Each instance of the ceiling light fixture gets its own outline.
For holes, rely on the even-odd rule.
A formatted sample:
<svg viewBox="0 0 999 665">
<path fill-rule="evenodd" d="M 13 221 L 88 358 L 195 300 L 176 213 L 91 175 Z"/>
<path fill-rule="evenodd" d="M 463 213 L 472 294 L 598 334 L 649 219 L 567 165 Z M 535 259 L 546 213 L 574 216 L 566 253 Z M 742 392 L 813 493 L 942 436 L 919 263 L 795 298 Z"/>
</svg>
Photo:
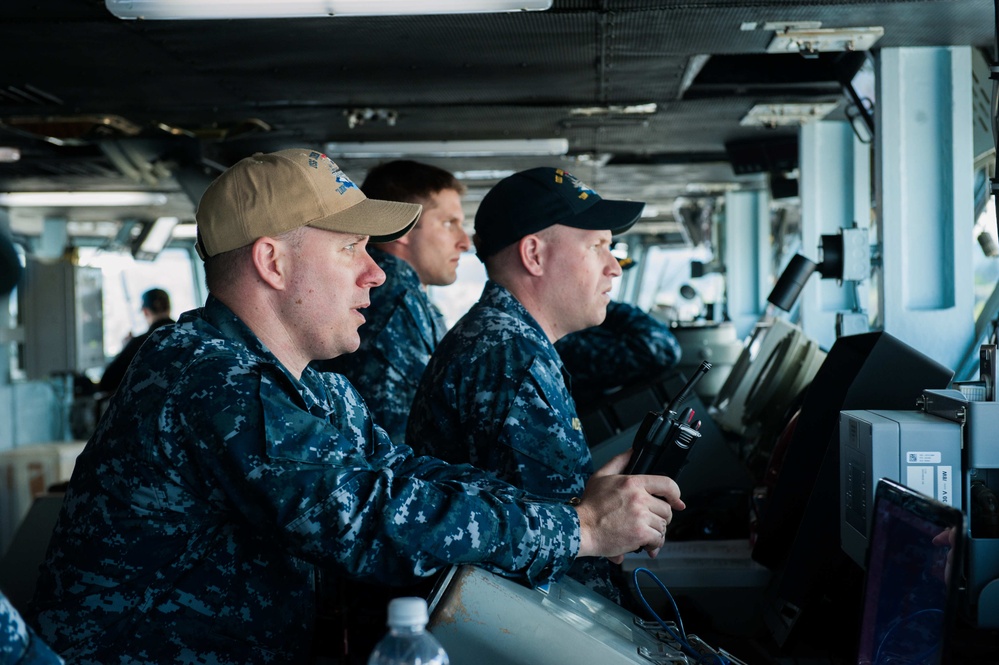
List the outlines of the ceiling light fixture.
<svg viewBox="0 0 999 665">
<path fill-rule="evenodd" d="M 204 19 L 296 18 L 301 17 L 453 14 L 548 10 L 553 0 L 280 0 L 105 0 L 107 9 L 118 18 L 151 20 Z"/>
<path fill-rule="evenodd" d="M 510 169 L 472 169 L 474 170 L 456 171 L 454 177 L 460 181 L 478 181 L 501 180 L 512 175 L 516 172 Z"/>
<path fill-rule="evenodd" d="M 343 158 L 377 158 L 419 156 L 456 157 L 533 156 L 556 156 L 568 154 L 568 140 L 563 138 L 551 139 L 527 139 L 428 141 L 368 142 L 330 142 L 325 145 L 325 151 L 332 159 Z"/>
<path fill-rule="evenodd" d="M 834 102 L 827 103 L 794 103 L 772 104 L 758 104 L 752 107 L 749 111 L 740 121 L 740 125 L 770 128 L 793 126 L 798 126 L 822 119 L 834 110 L 838 104 Z"/>
<path fill-rule="evenodd" d="M 175 227 L 179 224 L 179 217 L 160 217 L 155 220 L 145 224 L 140 234 L 131 247 L 133 256 L 136 260 L 153 261 L 167 245 L 171 238 Z"/>
<path fill-rule="evenodd" d="M 638 104 L 580 107 L 570 109 L 570 116 L 580 116 L 591 117 L 598 116 L 602 117 L 611 116 L 629 116 L 633 115 L 642 116 L 655 114 L 658 108 L 655 102 Z"/>
<path fill-rule="evenodd" d="M 151 192 L 117 191 L 83 192 L 56 191 L 46 192 L 0 192 L 0 206 L 11 207 L 81 207 L 158 206 L 166 204 L 168 198 L 166 194 Z"/>
<path fill-rule="evenodd" d="M 870 27 L 842 28 L 793 29 L 777 32 L 767 48 L 767 53 L 798 53 L 809 55 L 825 52 L 869 51 L 884 34 L 884 28 L 879 26 Z"/>
</svg>

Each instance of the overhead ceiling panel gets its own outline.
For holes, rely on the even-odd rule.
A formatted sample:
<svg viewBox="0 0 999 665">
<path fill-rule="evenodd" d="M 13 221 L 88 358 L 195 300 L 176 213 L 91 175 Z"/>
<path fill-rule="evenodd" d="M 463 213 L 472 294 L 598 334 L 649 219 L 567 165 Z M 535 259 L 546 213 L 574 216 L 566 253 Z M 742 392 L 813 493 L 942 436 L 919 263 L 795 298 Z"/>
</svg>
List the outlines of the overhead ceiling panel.
<svg viewBox="0 0 999 665">
<path fill-rule="evenodd" d="M 614 188 L 637 182 L 648 167 L 663 187 L 638 190 L 634 197 L 663 195 L 686 182 L 684 168 L 727 161 L 725 144 L 742 140 L 780 140 L 797 135 L 794 128 L 774 130 L 740 126 L 740 120 L 756 102 L 780 103 L 822 95 L 840 98 L 828 77 L 820 81 L 822 90 L 772 89 L 742 76 L 766 72 L 763 59 L 778 72 L 794 61 L 765 54 L 775 31 L 762 28 L 765 22 L 812 21 L 828 27 L 882 26 L 886 32 L 874 47 L 969 45 L 994 49 L 994 8 L 991 0 L 847 0 L 740 2 L 733 0 L 557 0 L 548 12 L 411 17 L 369 17 L 239 21 L 121 21 L 108 14 L 102 0 L 6 0 L 0 4 L 0 145 L 20 148 L 21 162 L 0 165 L 0 187 L 41 187 L 44 183 L 96 188 L 138 186 L 107 158 L 110 138 L 127 152 L 202 178 L 255 151 L 347 141 L 531 138 L 567 137 L 572 154 L 560 161 Z M 57 146 L 12 124 L 14 118 L 32 117 L 63 124 L 63 134 L 79 131 L 81 117 L 113 117 L 137 129 L 94 128 L 76 145 Z M 356 108 L 387 109 L 395 114 L 395 123 L 373 119 L 351 128 L 345 114 Z M 481 160 L 479 170 L 538 165 L 529 159 Z M 654 114 L 633 116 L 610 112 L 610 107 L 654 103 Z M 707 59 L 699 95 L 684 89 L 696 63 Z M 608 107 L 606 115 L 579 116 L 578 107 Z M 711 72 L 713 84 L 726 88 L 713 96 L 704 93 Z M 156 186 L 178 189 L 168 177 Z"/>
</svg>

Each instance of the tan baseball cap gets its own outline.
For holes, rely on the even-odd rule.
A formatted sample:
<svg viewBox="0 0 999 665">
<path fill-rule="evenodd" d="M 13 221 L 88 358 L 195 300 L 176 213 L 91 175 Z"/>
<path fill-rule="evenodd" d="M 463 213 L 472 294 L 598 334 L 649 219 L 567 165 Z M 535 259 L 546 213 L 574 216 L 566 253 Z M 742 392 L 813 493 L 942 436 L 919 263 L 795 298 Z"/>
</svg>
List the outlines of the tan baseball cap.
<svg viewBox="0 0 999 665">
<path fill-rule="evenodd" d="M 423 207 L 417 204 L 368 199 L 341 169 L 323 153 L 308 149 L 289 149 L 267 154 L 257 153 L 236 163 L 212 182 L 201 199 L 196 214 L 198 231 L 197 250 L 202 259 L 245 246 L 264 236 L 276 236 L 304 226 L 339 232 L 371 236 L 371 242 L 390 242 L 411 230 Z"/>
</svg>

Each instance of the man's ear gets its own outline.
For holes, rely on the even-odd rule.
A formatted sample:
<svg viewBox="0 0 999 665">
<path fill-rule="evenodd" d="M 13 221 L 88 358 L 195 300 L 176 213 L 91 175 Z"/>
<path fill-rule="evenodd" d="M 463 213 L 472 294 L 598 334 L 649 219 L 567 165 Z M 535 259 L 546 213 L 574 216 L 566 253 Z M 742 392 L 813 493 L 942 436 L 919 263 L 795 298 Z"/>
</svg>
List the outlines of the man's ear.
<svg viewBox="0 0 999 665">
<path fill-rule="evenodd" d="M 518 249 L 521 262 L 527 272 L 532 275 L 539 276 L 543 274 L 544 270 L 543 260 L 544 240 L 535 234 L 530 234 L 518 240 Z"/>
<path fill-rule="evenodd" d="M 401 237 L 389 242 L 370 245 L 376 247 L 389 254 L 407 261 L 411 260 L 410 249 L 410 235 L 415 228 L 414 224 L 414 228 Z"/>
<path fill-rule="evenodd" d="M 251 252 L 254 268 L 261 279 L 273 288 L 282 289 L 286 286 L 287 280 L 286 268 L 287 250 L 286 245 L 277 239 L 265 236 L 258 239 L 254 242 Z"/>
</svg>

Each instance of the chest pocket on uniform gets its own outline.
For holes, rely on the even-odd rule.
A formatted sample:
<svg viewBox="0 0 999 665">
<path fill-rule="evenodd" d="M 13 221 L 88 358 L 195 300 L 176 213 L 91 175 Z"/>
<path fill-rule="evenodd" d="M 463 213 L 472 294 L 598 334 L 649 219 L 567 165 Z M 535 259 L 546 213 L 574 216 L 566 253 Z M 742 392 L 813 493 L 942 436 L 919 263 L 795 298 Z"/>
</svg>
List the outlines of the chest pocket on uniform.
<svg viewBox="0 0 999 665">
<path fill-rule="evenodd" d="M 574 409 L 564 396 L 560 386 L 561 374 L 554 375 L 549 364 L 535 357 L 519 387 L 503 424 L 504 437 L 508 445 L 519 453 L 537 462 L 562 477 L 547 479 L 548 491 L 541 491 L 546 487 L 524 487 L 528 490 L 547 494 L 578 491 L 592 469 L 591 455 L 581 431 L 573 428 Z M 539 469 L 537 473 L 530 474 L 538 479 L 537 483 L 545 483 L 543 470 Z M 524 469 L 524 477 L 528 477 L 528 471 Z"/>
<path fill-rule="evenodd" d="M 418 384 L 424 370 L 429 361 L 433 348 L 432 322 L 428 318 L 429 312 L 416 294 L 407 292 L 382 329 L 373 340 L 372 344 L 392 367 L 396 369 L 406 382 L 414 387 Z"/>
</svg>

